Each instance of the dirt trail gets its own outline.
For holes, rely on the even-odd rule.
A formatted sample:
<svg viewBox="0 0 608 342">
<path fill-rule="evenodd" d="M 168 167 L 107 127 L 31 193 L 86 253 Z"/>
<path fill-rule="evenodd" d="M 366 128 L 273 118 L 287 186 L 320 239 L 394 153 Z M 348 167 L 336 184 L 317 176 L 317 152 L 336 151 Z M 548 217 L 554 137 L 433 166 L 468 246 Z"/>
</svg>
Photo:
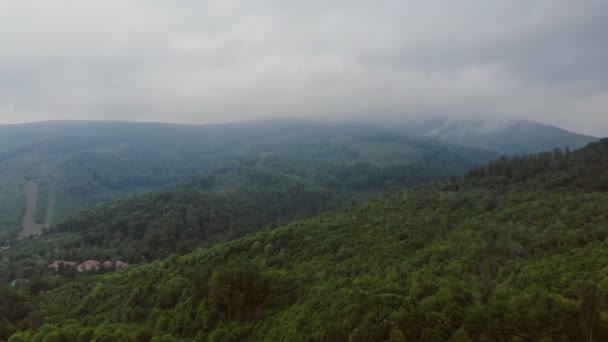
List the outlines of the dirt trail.
<svg viewBox="0 0 608 342">
<path fill-rule="evenodd" d="M 45 221 L 44 225 L 48 228 L 52 225 L 54 216 L 54 206 L 55 196 L 57 184 L 57 180 L 55 179 L 54 178 L 49 187 L 48 194 L 47 209 Z"/>
<path fill-rule="evenodd" d="M 54 194 L 56 186 L 55 182 L 53 181 L 49 188 L 48 195 L 48 204 L 46 216 L 44 223 L 38 223 L 35 218 L 37 209 L 38 195 L 38 185 L 36 180 L 29 180 L 24 187 L 24 193 L 26 201 L 26 209 L 22 221 L 22 230 L 18 237 L 21 238 L 29 236 L 32 234 L 40 234 L 43 228 L 48 227 L 52 224 L 53 216 L 54 198 Z"/>
</svg>

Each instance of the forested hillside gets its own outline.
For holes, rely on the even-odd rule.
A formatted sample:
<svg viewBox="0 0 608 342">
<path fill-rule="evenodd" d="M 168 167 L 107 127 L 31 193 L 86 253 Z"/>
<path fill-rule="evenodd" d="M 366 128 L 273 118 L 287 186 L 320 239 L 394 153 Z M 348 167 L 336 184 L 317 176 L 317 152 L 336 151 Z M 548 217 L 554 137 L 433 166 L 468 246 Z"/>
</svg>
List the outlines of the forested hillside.
<svg viewBox="0 0 608 342">
<path fill-rule="evenodd" d="M 0 264 L 0 282 L 8 283 L 15 279 L 33 279 L 56 274 L 47 266 L 55 260 L 62 260 L 82 262 L 86 260 L 121 260 L 130 263 L 141 263 L 164 257 L 172 253 L 185 254 L 198 247 L 232 239 L 268 226 L 276 226 L 297 218 L 306 218 L 339 206 L 338 199 L 332 192 L 296 177 L 247 169 L 221 170 L 205 176 L 198 177 L 183 184 L 97 206 L 71 217 L 39 237 L 21 240 L 1 254 L 11 262 Z"/>
<path fill-rule="evenodd" d="M 187 253 L 196 248 L 232 239 L 268 226 L 277 226 L 298 218 L 305 218 L 356 201 L 363 201 L 400 187 L 411 186 L 447 177 L 442 167 L 434 166 L 430 160 L 424 165 L 406 165 L 396 164 L 382 168 L 368 163 L 340 164 L 329 162 L 318 162 L 315 168 L 306 168 L 302 156 L 296 155 L 260 160 L 260 158 L 242 159 L 174 185 L 126 199 L 92 207 L 67 219 L 36 238 L 17 241 L 2 254 L 9 262 L 0 265 L 0 281 L 5 284 L 17 279 L 39 278 L 54 272 L 46 267 L 57 259 L 80 263 L 86 260 L 120 260 L 132 263 L 141 263 L 164 257 L 171 253 Z M 441 153 L 435 159 L 440 163 Z"/>
<path fill-rule="evenodd" d="M 475 168 L 468 173 L 466 178 L 475 180 L 477 184 L 487 182 L 491 185 L 516 183 L 526 181 L 537 177 L 544 181 L 548 187 L 562 186 L 583 189 L 602 191 L 608 190 L 608 174 L 607 170 L 608 158 L 606 151 L 607 138 L 597 142 L 591 143 L 584 148 L 571 152 L 568 148 L 564 151 L 557 149 L 551 152 L 545 152 L 530 156 L 518 156 L 510 158 L 503 157 L 484 166 Z"/>
<path fill-rule="evenodd" d="M 29 220 L 49 227 L 64 220 L 67 216 L 90 206 L 182 181 L 203 172 L 211 171 L 232 163 L 246 167 L 270 169 L 281 173 L 295 175 L 328 187 L 343 186 L 356 187 L 367 186 L 368 181 L 360 178 L 375 172 L 405 172 L 399 177 L 409 177 L 408 183 L 419 183 L 463 174 L 472 167 L 480 165 L 497 157 L 495 153 L 452 145 L 430 139 L 406 136 L 396 131 L 369 124 L 337 124 L 290 121 L 277 121 L 195 126 L 143 123 L 107 122 L 71 122 L 67 121 L 5 126 L 0 126 L 0 246 L 8 245 L 19 234 L 26 209 L 26 198 L 30 198 Z M 32 224 L 32 231 L 39 230 L 39 225 Z M 348 178 L 350 183 L 341 182 L 343 177 Z"/>
<path fill-rule="evenodd" d="M 91 259 L 100 260 L 120 260 L 132 263 L 141 263 L 164 257 L 172 253 L 184 254 L 199 247 L 233 239 L 268 226 L 277 226 L 295 219 L 300 219 L 356 202 L 366 201 L 388 191 L 445 178 L 450 174 L 429 160 L 425 164 L 409 165 L 396 164 L 386 167 L 379 167 L 368 163 L 342 164 L 331 162 L 319 162 L 315 168 L 306 168 L 302 157 L 296 154 L 279 158 L 238 160 L 171 186 L 105 204 L 97 205 L 69 217 L 49 230 L 45 229 L 39 237 L 15 241 L 2 255 L 11 261 L 0 265 L 0 282 L 8 283 L 15 279 L 29 279 L 55 273 L 46 266 L 57 260 L 80 262 Z M 441 166 L 441 153 L 435 159 Z"/>
<path fill-rule="evenodd" d="M 608 166 L 608 139 L 571 153 L 556 152 L 523 158 L 503 159 L 472 172 L 464 179 L 397 192 L 378 201 L 346 207 L 339 210 L 245 236 L 234 241 L 107 274 L 57 279 L 48 284 L 50 292 L 32 291 L 32 285 L 2 292 L 2 337 L 15 341 L 70 340 L 239 341 L 244 340 L 389 341 L 575 341 L 608 339 L 608 247 L 607 191 L 605 171 Z"/>
</svg>

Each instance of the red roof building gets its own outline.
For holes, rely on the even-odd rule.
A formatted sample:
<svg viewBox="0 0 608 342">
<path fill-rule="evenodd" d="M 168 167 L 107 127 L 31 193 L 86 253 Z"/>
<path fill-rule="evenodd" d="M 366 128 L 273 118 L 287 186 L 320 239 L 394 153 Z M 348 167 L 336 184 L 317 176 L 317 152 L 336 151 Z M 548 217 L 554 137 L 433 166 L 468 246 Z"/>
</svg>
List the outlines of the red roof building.
<svg viewBox="0 0 608 342">
<path fill-rule="evenodd" d="M 82 272 L 85 271 L 94 271 L 99 270 L 100 266 L 100 262 L 99 262 L 95 260 L 87 260 L 78 266 L 78 271 Z"/>
</svg>

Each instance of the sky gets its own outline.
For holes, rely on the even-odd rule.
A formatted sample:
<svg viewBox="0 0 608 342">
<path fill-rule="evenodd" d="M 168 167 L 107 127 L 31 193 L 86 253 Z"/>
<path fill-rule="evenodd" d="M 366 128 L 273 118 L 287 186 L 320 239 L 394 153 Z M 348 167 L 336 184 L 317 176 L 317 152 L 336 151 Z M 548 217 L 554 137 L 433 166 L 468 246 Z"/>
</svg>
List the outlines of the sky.
<svg viewBox="0 0 608 342">
<path fill-rule="evenodd" d="M 128 120 L 191 123 L 211 123 L 258 119 L 295 118 L 365 120 L 405 120 L 434 117 L 461 118 L 525 119 L 553 124 L 582 133 L 608 136 L 608 1 L 602 0 L 382 0 L 310 0 L 306 1 L 250 0 L 95 0 L 0 0 L 0 123 L 10 123 L 62 119 Z"/>
</svg>

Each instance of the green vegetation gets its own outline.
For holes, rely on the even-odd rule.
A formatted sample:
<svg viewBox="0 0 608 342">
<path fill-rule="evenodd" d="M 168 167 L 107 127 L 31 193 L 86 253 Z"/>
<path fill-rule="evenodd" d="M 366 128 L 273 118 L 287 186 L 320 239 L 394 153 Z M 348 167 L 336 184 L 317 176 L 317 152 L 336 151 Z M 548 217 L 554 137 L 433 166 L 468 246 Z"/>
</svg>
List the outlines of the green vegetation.
<svg viewBox="0 0 608 342">
<path fill-rule="evenodd" d="M 413 176 L 408 183 L 417 184 L 462 174 L 472 167 L 480 165 L 497 157 L 495 153 L 460 147 L 427 139 L 406 137 L 396 132 L 372 125 L 354 124 L 318 124 L 290 121 L 276 121 L 235 124 L 195 126 L 110 122 L 51 122 L 0 127 L 0 245 L 12 243 L 19 231 L 25 206 L 23 187 L 28 180 L 35 179 L 39 185 L 37 216 L 39 224 L 47 211 L 49 198 L 53 199 L 53 223 L 62 222 L 67 216 L 89 207 L 185 180 L 189 177 L 220 168 L 230 163 L 294 175 L 317 183 L 317 177 L 327 177 L 318 171 L 336 168 L 357 168 L 358 163 L 374 168 L 374 172 L 393 166 L 404 168 Z"/>
<path fill-rule="evenodd" d="M 608 140 L 603 140 L 578 151 L 546 153 L 534 156 L 499 160 L 469 173 L 467 177 L 393 193 L 381 200 L 349 206 L 308 219 L 294 221 L 278 228 L 271 228 L 183 255 L 173 254 L 163 259 L 106 274 L 65 277 L 33 277 L 30 283 L 0 292 L 2 337 L 11 341 L 84 340 L 107 341 L 239 341 L 243 340 L 328 341 L 551 341 L 608 340 L 608 233 L 606 172 L 608 165 Z M 247 172 L 217 176 L 218 184 L 204 177 L 186 184 L 230 192 L 235 177 L 249 177 Z M 80 239 L 82 228 L 70 229 L 68 224 L 45 238 Z M 80 218 L 96 222 L 91 212 Z M 18 301 L 20 310 L 6 309 Z M 164 217 L 151 211 L 142 214 Z"/>
<path fill-rule="evenodd" d="M 18 241 L 3 255 L 11 261 L 0 265 L 0 282 L 6 283 L 16 278 L 43 277 L 52 273 L 47 266 L 55 260 L 85 261 L 89 259 L 102 260 L 121 260 L 133 263 L 145 262 L 165 257 L 171 253 L 187 253 L 199 247 L 233 239 L 269 226 L 276 227 L 292 220 L 310 217 L 318 213 L 372 198 L 389 189 L 418 184 L 427 181 L 444 178 L 445 174 L 436 172 L 432 166 L 396 165 L 382 169 L 366 163 L 321 167 L 310 175 L 315 182 L 294 175 L 275 172 L 278 164 L 264 165 L 268 160 L 253 162 L 241 161 L 201 175 L 175 185 L 125 199 L 95 206 L 68 218 L 37 238 Z M 273 163 L 278 162 L 288 165 L 283 159 L 273 159 Z"/>
</svg>

